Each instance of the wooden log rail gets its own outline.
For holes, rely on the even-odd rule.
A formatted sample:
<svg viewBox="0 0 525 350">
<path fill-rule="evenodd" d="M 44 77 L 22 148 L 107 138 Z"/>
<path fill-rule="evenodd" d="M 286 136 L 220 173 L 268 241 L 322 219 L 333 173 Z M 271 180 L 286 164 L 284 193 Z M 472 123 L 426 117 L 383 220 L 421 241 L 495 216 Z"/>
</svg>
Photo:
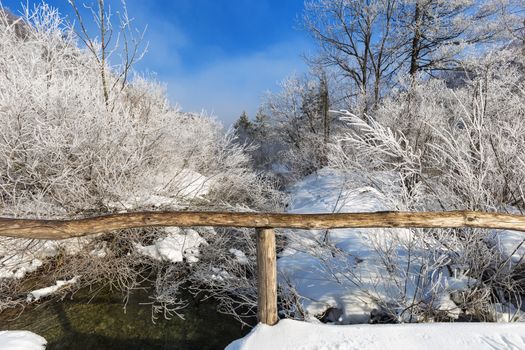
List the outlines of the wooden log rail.
<svg viewBox="0 0 525 350">
<path fill-rule="evenodd" d="M 508 214 L 465 211 L 453 211 L 451 212 L 379 212 L 357 213 L 309 214 L 210 212 L 143 212 L 114 214 L 81 219 L 67 220 L 41 220 L 6 218 L 0 218 L 0 236 L 23 238 L 57 240 L 130 228 L 171 226 L 184 227 L 209 226 L 220 227 L 275 228 L 310 229 L 367 228 L 393 228 L 397 227 L 440 228 L 456 228 L 465 227 L 503 229 L 525 231 L 525 216 Z"/>
<path fill-rule="evenodd" d="M 311 229 L 368 228 L 457 228 L 466 227 L 477 228 L 506 229 L 525 232 L 525 216 L 508 214 L 467 211 L 452 211 L 450 212 L 379 212 L 357 213 L 309 214 L 257 213 L 214 212 L 143 212 L 114 214 L 81 219 L 65 220 L 43 220 L 8 218 L 0 218 L 0 236 L 20 238 L 57 240 L 131 228 L 172 226 L 183 227 L 209 226 L 220 227 L 245 227 L 257 229 L 258 300 L 258 317 L 260 322 L 272 325 L 278 322 L 277 307 L 277 287 L 276 264 L 275 235 L 274 228 Z"/>
</svg>

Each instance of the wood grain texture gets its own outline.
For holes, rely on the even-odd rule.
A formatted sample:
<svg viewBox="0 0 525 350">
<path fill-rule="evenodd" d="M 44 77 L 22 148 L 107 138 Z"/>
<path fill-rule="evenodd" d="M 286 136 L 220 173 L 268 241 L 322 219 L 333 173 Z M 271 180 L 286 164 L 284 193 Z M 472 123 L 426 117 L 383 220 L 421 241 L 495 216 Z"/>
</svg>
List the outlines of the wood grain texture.
<svg viewBox="0 0 525 350">
<path fill-rule="evenodd" d="M 316 229 L 355 228 L 378 228 L 409 227 L 432 228 L 449 228 L 470 227 L 500 229 L 507 229 L 525 232 L 525 216 L 508 214 L 464 211 L 454 211 L 452 212 L 379 212 L 357 213 L 313 214 L 251 213 L 221 212 L 146 212 L 124 213 L 72 220 L 39 220 L 4 218 L 0 218 L 0 236 L 56 240 L 104 232 L 109 232 L 122 229 L 160 226 L 176 226 L 180 227 L 203 226 L 228 227 Z"/>
<path fill-rule="evenodd" d="M 258 321 L 272 326 L 278 322 L 277 305 L 277 277 L 276 254 L 276 241 L 274 229 L 265 229 L 257 229 L 257 247 L 258 293 L 257 297 L 258 303 L 258 307 L 257 311 Z"/>
</svg>

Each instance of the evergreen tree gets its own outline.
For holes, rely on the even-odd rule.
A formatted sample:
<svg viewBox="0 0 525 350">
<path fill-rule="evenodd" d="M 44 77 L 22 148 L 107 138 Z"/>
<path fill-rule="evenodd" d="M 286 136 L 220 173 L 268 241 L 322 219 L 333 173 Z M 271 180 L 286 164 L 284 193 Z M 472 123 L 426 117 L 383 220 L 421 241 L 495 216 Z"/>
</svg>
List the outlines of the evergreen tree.
<svg viewBox="0 0 525 350">
<path fill-rule="evenodd" d="M 246 112 L 244 110 L 241 115 L 234 125 L 234 128 L 238 136 L 238 139 L 240 143 L 245 144 L 243 143 L 248 143 L 252 139 L 253 131 L 253 125 L 250 121 Z"/>
</svg>

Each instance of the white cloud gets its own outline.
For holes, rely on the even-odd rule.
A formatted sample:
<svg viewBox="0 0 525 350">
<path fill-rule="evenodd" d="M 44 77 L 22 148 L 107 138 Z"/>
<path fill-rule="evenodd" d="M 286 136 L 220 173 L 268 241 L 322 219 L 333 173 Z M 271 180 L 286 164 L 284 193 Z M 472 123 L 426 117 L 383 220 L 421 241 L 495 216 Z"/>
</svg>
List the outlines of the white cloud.
<svg viewBox="0 0 525 350">
<path fill-rule="evenodd" d="M 186 111 L 198 111 L 204 110 L 216 116 L 228 127 L 245 109 L 252 118 L 256 112 L 265 91 L 275 89 L 280 81 L 293 72 L 301 72 L 306 70 L 306 66 L 301 56 L 308 44 L 299 40 L 291 42 L 283 42 L 275 45 L 263 51 L 244 56 L 227 58 L 213 63 L 196 72 L 189 74 L 180 71 L 169 77 L 163 76 L 159 78 L 167 82 L 169 95 L 172 101 L 179 104 Z"/>
</svg>

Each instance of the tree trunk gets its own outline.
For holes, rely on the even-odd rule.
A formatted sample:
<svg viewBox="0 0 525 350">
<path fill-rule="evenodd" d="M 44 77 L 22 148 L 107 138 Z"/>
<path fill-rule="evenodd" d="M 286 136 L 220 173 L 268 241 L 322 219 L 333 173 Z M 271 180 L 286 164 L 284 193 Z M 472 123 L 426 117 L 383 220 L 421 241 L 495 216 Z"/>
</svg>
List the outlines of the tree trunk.
<svg viewBox="0 0 525 350">
<path fill-rule="evenodd" d="M 419 55 L 419 48 L 421 37 L 421 6 L 419 2 L 420 1 L 416 1 L 414 17 L 414 30 L 412 42 L 411 53 L 411 57 L 410 68 L 409 72 L 413 78 L 419 69 L 418 61 Z"/>
</svg>

